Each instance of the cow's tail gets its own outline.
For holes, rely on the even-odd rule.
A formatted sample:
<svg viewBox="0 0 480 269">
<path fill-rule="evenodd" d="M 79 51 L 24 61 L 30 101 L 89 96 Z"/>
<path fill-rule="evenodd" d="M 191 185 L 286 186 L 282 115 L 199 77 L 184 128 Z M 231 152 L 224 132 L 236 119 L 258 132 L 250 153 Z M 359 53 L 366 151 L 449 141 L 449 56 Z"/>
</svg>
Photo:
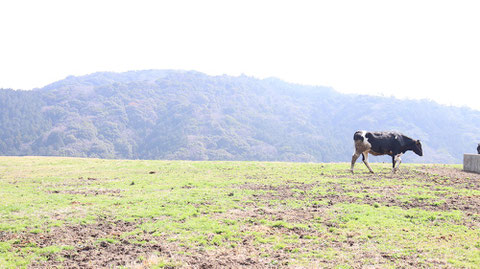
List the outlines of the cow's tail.
<svg viewBox="0 0 480 269">
<path fill-rule="evenodd" d="M 354 141 L 364 141 L 363 133 L 362 131 L 359 131 L 355 132 L 355 133 L 353 137 Z"/>
</svg>

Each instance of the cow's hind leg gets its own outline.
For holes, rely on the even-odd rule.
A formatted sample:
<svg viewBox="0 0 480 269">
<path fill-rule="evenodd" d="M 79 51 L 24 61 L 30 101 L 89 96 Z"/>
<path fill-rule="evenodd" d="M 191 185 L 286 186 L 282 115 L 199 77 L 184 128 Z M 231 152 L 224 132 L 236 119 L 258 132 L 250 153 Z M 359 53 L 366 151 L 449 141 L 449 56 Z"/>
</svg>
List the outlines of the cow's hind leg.
<svg viewBox="0 0 480 269">
<path fill-rule="evenodd" d="M 364 152 L 363 154 L 362 152 L 362 158 L 364 163 L 367 167 L 369 169 L 370 173 L 374 173 L 374 172 L 371 168 L 368 162 L 368 152 Z"/>
<path fill-rule="evenodd" d="M 401 162 L 401 157 L 400 159 L 401 154 L 396 154 L 398 155 L 394 155 L 393 160 L 393 166 L 392 173 L 395 173 L 398 169 Z"/>
<path fill-rule="evenodd" d="M 354 166 L 357 160 L 361 153 L 357 152 L 353 152 L 355 153 L 352 156 L 351 164 L 351 168 L 350 170 L 353 175 L 354 172 Z"/>
</svg>

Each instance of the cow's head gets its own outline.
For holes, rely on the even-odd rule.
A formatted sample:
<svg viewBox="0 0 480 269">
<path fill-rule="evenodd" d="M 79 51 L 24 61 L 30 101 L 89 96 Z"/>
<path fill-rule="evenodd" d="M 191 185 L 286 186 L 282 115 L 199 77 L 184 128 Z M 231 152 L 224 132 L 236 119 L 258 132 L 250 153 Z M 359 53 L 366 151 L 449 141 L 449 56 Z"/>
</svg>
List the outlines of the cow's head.
<svg viewBox="0 0 480 269">
<path fill-rule="evenodd" d="M 422 144 L 421 146 L 420 140 L 415 140 L 415 142 L 412 149 L 417 155 L 422 156 L 423 156 Z"/>
</svg>

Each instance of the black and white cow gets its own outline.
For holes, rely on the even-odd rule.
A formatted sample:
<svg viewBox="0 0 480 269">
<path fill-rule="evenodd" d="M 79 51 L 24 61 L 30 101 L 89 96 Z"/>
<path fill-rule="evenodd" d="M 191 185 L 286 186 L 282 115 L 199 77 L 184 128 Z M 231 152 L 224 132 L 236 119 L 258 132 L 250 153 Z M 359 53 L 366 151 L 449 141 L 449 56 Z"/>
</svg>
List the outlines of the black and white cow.
<svg viewBox="0 0 480 269">
<path fill-rule="evenodd" d="M 480 142 L 477 147 L 477 151 L 479 155 L 480 153 Z"/>
<path fill-rule="evenodd" d="M 371 173 L 374 173 L 368 162 L 368 155 L 369 153 L 376 156 L 381 155 L 390 155 L 392 159 L 393 168 L 392 172 L 395 173 L 401 162 L 400 156 L 407 151 L 411 150 L 421 157 L 423 155 L 422 146 L 419 140 L 415 140 L 398 132 L 378 132 L 358 131 L 353 136 L 355 148 L 351 163 L 351 172 L 353 173 L 355 163 L 359 156 L 362 155 L 363 161 Z"/>
</svg>

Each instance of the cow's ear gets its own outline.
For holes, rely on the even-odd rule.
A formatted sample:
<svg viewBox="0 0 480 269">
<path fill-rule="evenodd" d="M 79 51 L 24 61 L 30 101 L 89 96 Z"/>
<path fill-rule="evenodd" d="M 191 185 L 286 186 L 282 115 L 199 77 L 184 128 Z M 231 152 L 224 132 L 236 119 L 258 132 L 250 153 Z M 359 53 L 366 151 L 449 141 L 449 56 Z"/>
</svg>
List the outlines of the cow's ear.
<svg viewBox="0 0 480 269">
<path fill-rule="evenodd" d="M 420 140 L 416 140 L 416 144 L 419 145 L 420 144 Z"/>
</svg>

